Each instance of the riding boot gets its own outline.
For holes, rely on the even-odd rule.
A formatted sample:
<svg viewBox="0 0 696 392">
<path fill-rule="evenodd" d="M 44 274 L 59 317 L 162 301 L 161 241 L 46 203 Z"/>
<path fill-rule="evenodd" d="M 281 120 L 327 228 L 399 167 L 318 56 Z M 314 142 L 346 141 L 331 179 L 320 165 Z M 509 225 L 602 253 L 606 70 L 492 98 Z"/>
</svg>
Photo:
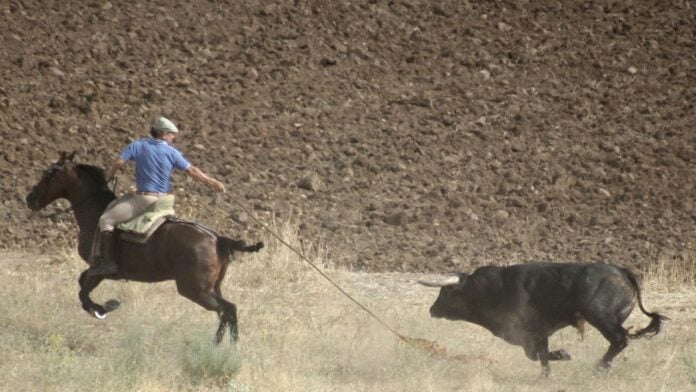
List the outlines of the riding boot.
<svg viewBox="0 0 696 392">
<path fill-rule="evenodd" d="M 96 266 L 102 262 L 101 241 L 102 236 L 100 232 L 97 232 L 94 237 L 91 249 L 90 255 L 89 266 Z"/>
<path fill-rule="evenodd" d="M 99 239 L 100 243 L 99 251 L 98 255 L 94 258 L 94 264 L 92 268 L 92 273 L 96 275 L 102 275 L 107 276 L 116 274 L 119 270 L 115 260 L 115 242 L 113 232 L 109 231 L 104 231 L 98 234 L 101 238 Z"/>
</svg>

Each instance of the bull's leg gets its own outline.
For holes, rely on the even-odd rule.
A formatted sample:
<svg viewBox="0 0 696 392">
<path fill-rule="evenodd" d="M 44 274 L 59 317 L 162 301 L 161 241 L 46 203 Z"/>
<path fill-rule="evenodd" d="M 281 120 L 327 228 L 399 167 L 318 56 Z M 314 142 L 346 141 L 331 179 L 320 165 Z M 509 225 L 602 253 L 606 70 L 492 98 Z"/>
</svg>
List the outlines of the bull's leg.
<svg viewBox="0 0 696 392">
<path fill-rule="evenodd" d="M 532 341 L 528 342 L 526 342 L 523 346 L 523 348 L 525 352 L 525 354 L 528 358 L 529 359 L 533 361 L 537 361 L 538 357 L 536 349 Z"/>
<path fill-rule="evenodd" d="M 599 318 L 594 320 L 588 320 L 588 322 L 600 331 L 600 333 L 609 341 L 610 346 L 598 365 L 602 369 L 607 369 L 610 367 L 613 360 L 628 344 L 628 332 L 622 327 L 620 322 L 616 322 L 612 317 L 607 317 L 603 319 Z"/>
<path fill-rule="evenodd" d="M 599 367 L 606 369 L 610 367 L 613 360 L 627 345 L 627 332 L 622 326 L 607 333 L 600 331 L 610 343 L 610 347 L 609 348 L 601 360 L 600 359 Z"/>
<path fill-rule="evenodd" d="M 542 367 L 542 371 L 541 376 L 548 377 L 550 373 L 550 365 L 549 367 L 550 354 L 548 348 L 548 337 L 544 336 L 537 336 L 534 343 L 536 352 Z"/>
<path fill-rule="evenodd" d="M 539 360 L 542 367 L 542 371 L 541 375 L 544 377 L 548 377 L 550 373 L 550 365 L 549 367 L 550 354 L 548 350 L 548 337 L 542 336 L 528 336 L 523 338 L 523 347 L 526 355 L 529 359 L 534 361 Z"/>
</svg>

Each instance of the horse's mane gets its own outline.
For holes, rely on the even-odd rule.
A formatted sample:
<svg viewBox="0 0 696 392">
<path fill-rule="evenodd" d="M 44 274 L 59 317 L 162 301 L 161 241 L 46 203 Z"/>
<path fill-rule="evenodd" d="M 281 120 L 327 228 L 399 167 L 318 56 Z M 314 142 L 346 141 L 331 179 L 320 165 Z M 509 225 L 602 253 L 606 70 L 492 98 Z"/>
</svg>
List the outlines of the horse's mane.
<svg viewBox="0 0 696 392">
<path fill-rule="evenodd" d="M 99 188 L 103 187 L 108 189 L 107 183 L 105 177 L 105 173 L 104 169 L 96 166 L 84 164 L 77 164 L 76 167 L 80 172 L 85 173 L 88 177 L 94 181 Z"/>
</svg>

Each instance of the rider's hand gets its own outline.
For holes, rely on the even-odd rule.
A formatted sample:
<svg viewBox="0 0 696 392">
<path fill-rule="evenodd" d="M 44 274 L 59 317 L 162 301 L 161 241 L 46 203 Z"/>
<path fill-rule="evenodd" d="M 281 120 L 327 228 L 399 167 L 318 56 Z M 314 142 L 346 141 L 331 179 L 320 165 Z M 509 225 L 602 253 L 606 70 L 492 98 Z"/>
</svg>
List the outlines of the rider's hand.
<svg viewBox="0 0 696 392">
<path fill-rule="evenodd" d="M 216 192 L 220 192 L 225 193 L 225 187 L 223 183 L 217 180 L 213 180 L 213 188 Z"/>
</svg>

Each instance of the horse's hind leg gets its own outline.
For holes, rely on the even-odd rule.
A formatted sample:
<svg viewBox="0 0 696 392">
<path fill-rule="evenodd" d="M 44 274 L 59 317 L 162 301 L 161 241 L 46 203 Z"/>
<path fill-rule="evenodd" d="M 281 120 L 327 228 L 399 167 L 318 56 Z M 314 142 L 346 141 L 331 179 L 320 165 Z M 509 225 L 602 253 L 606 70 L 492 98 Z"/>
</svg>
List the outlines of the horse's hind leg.
<svg viewBox="0 0 696 392">
<path fill-rule="evenodd" d="M 224 298 L 220 297 L 217 299 L 222 303 L 223 307 L 223 311 L 220 315 L 221 325 L 225 324 L 229 326 L 230 334 L 230 338 L 233 343 L 237 342 L 239 339 L 238 331 L 238 327 L 237 310 L 235 305 L 227 301 Z"/>
<path fill-rule="evenodd" d="M 231 341 L 233 342 L 237 342 L 239 338 L 238 333 L 237 306 L 223 298 L 221 290 L 221 284 L 228 265 L 224 265 L 221 270 L 220 277 L 214 286 L 214 290 L 218 300 L 223 305 L 223 310 L 220 316 L 221 323 L 218 332 L 219 336 L 218 341 L 221 341 L 224 333 L 225 324 L 229 325 Z"/>
<path fill-rule="evenodd" d="M 229 325 L 232 340 L 236 342 L 238 338 L 236 306 L 223 299 L 222 296 L 211 290 L 203 291 L 188 289 L 184 286 L 178 284 L 178 290 L 180 294 L 208 310 L 217 312 L 219 316 L 220 322 L 218 329 L 215 336 L 215 344 L 221 343 L 226 329 Z"/>
<path fill-rule="evenodd" d="M 216 294 L 212 294 L 214 301 L 218 306 L 217 312 L 219 316 L 220 322 L 218 329 L 216 333 L 215 341 L 216 345 L 221 343 L 226 329 L 229 327 L 231 342 L 235 343 L 239 340 L 238 331 L 238 323 L 236 306 L 222 298 L 222 296 Z"/>
<path fill-rule="evenodd" d="M 216 298 L 220 304 L 222 309 L 219 313 L 220 323 L 217 331 L 215 340 L 216 344 L 220 344 L 228 327 L 230 331 L 230 338 L 232 343 L 236 343 L 239 339 L 238 332 L 238 324 L 236 306 L 221 297 Z"/>
</svg>

